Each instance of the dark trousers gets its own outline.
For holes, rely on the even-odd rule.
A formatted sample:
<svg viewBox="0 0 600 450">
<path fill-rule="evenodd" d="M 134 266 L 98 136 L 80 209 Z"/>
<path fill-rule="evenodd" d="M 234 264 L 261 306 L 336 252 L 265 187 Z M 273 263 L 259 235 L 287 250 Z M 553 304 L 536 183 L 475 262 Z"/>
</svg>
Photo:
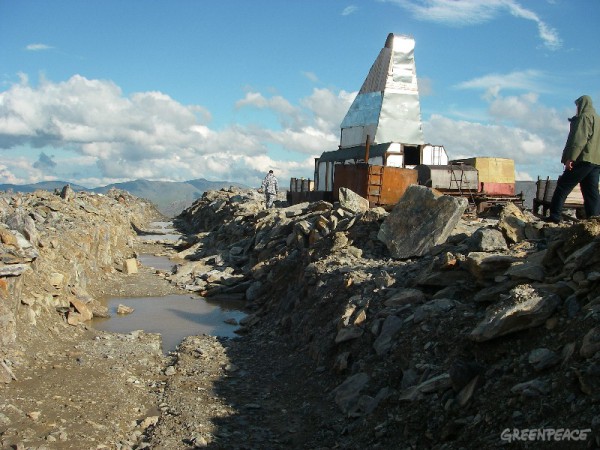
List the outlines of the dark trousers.
<svg viewBox="0 0 600 450">
<path fill-rule="evenodd" d="M 579 183 L 584 201 L 584 207 L 587 218 L 600 215 L 600 198 L 599 189 L 600 165 L 592 164 L 588 162 L 575 162 L 571 170 L 566 169 L 558 179 L 556 188 L 553 194 L 550 206 L 550 218 L 559 221 L 561 218 L 562 210 L 567 197 L 578 183 Z"/>
</svg>

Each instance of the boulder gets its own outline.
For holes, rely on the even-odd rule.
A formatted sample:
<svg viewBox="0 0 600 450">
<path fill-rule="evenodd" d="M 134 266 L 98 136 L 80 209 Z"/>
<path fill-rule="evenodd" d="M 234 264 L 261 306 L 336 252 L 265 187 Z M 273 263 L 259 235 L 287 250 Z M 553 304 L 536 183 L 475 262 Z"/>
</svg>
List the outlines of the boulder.
<svg viewBox="0 0 600 450">
<path fill-rule="evenodd" d="M 366 386 L 369 381 L 369 376 L 365 373 L 361 372 L 349 377 L 340 385 L 333 390 L 332 394 L 334 395 L 335 401 L 341 411 L 347 414 L 356 407 L 360 397 L 361 390 Z"/>
<path fill-rule="evenodd" d="M 379 356 L 386 354 L 390 349 L 393 343 L 393 339 L 403 326 L 403 321 L 398 317 L 394 315 L 389 315 L 385 320 L 382 326 L 381 332 L 375 341 L 373 345 L 376 352 Z"/>
<path fill-rule="evenodd" d="M 481 280 L 486 279 L 493 279 L 497 276 L 503 274 L 514 262 L 519 261 L 517 257 L 497 253 L 477 252 L 470 252 L 467 256 L 464 266 L 474 277 Z"/>
<path fill-rule="evenodd" d="M 469 248 L 474 251 L 490 252 L 502 250 L 507 250 L 507 243 L 501 231 L 491 228 L 480 228 L 474 232 L 468 240 Z"/>
<path fill-rule="evenodd" d="M 426 296 L 421 290 L 413 288 L 405 288 L 405 289 L 394 291 L 393 295 L 386 299 L 384 303 L 385 306 L 399 306 L 407 304 L 418 304 L 422 303 L 426 300 Z"/>
<path fill-rule="evenodd" d="M 339 198 L 340 206 L 354 213 L 358 213 L 363 212 L 369 210 L 369 201 L 363 197 L 357 194 L 348 188 L 343 187 L 339 189 Z"/>
<path fill-rule="evenodd" d="M 80 321 L 86 321 L 91 320 L 93 316 L 92 310 L 82 301 L 76 298 L 70 298 L 69 300 L 71 304 L 80 315 Z"/>
<path fill-rule="evenodd" d="M 138 273 L 138 269 L 137 260 L 134 258 L 130 258 L 126 260 L 125 260 L 123 264 L 123 272 L 127 274 L 133 274 Z"/>
<path fill-rule="evenodd" d="M 432 247 L 444 243 L 468 206 L 468 201 L 464 198 L 441 195 L 423 186 L 411 185 L 383 222 L 378 233 L 377 238 L 385 244 L 394 258 L 403 259 L 425 255 Z"/>
<path fill-rule="evenodd" d="M 542 251 L 533 254 L 524 260 L 512 263 L 505 273 L 505 275 L 515 279 L 526 279 L 536 281 L 543 281 L 545 277 L 545 271 L 543 263 L 543 259 L 546 251 Z"/>
<path fill-rule="evenodd" d="M 509 242 L 515 243 L 523 241 L 526 237 L 526 229 L 528 221 L 524 213 L 514 204 L 509 202 L 504 207 L 500 215 L 500 219 L 498 223 L 498 227 L 506 236 Z"/>
<path fill-rule="evenodd" d="M 561 301 L 559 297 L 555 294 L 542 294 L 529 287 L 517 287 L 511 291 L 511 298 L 507 305 L 496 307 L 489 310 L 484 319 L 475 328 L 470 334 L 470 338 L 475 341 L 481 342 L 490 340 L 507 334 L 541 325 L 552 315 Z"/>
<path fill-rule="evenodd" d="M 117 314 L 123 315 L 130 314 L 134 312 L 134 308 L 121 304 L 119 304 L 117 308 Z"/>
<path fill-rule="evenodd" d="M 600 349 L 600 327 L 594 327 L 588 331 L 584 337 L 580 351 L 580 355 L 585 358 L 590 358 L 594 356 Z"/>
</svg>

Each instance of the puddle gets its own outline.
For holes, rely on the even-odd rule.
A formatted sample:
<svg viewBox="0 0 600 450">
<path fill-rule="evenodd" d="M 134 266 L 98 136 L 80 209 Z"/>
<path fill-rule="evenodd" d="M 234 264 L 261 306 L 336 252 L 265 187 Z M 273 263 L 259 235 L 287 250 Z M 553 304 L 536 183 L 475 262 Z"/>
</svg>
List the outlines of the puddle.
<svg viewBox="0 0 600 450">
<path fill-rule="evenodd" d="M 170 272 L 174 266 L 178 263 L 169 259 L 163 256 L 157 256 L 150 254 L 140 254 L 137 258 L 143 266 L 152 268 L 163 271 Z"/>
<path fill-rule="evenodd" d="M 184 295 L 172 295 L 157 297 L 121 297 L 108 299 L 102 303 L 108 307 L 111 317 L 106 319 L 94 318 L 91 325 L 98 330 L 120 333 L 129 333 L 136 330 L 143 330 L 150 333 L 160 333 L 162 337 L 162 349 L 165 354 L 175 349 L 186 336 L 203 334 L 224 337 L 236 337 L 235 331 L 240 327 L 236 324 L 246 315 L 243 311 L 243 304 L 213 302 L 191 293 Z M 157 256 L 149 254 L 138 255 L 138 259 L 143 266 L 169 272 L 176 263 L 165 256 Z M 166 234 L 139 236 L 140 239 L 155 240 L 167 240 L 170 235 L 180 239 L 180 234 L 169 235 L 171 222 L 157 222 L 150 225 L 152 231 L 163 230 Z M 120 304 L 133 308 L 134 313 L 123 315 L 116 312 Z"/>
<path fill-rule="evenodd" d="M 237 322 L 242 319 L 246 314 L 239 309 L 230 308 L 220 304 L 212 303 L 201 297 L 191 295 L 172 295 L 161 297 L 124 298 L 111 298 L 106 303 L 112 318 L 104 319 L 93 319 L 92 326 L 97 329 L 107 331 L 121 333 L 129 333 L 136 330 L 141 330 L 152 333 L 160 333 L 162 337 L 162 348 L 164 353 L 174 350 L 179 343 L 187 336 L 204 334 L 225 337 L 234 337 L 237 325 L 224 322 L 233 319 Z M 116 314 L 117 307 L 121 304 L 134 308 L 134 313 L 123 315 Z"/>
<path fill-rule="evenodd" d="M 157 222 L 152 222 L 149 224 L 148 231 L 150 232 L 154 232 L 157 234 L 163 234 L 173 232 L 175 231 L 173 225 L 174 224 L 170 221 L 155 221 Z"/>
<path fill-rule="evenodd" d="M 139 235 L 138 238 L 143 241 L 149 241 L 153 242 L 157 241 L 162 242 L 170 242 L 168 243 L 177 242 L 181 238 L 181 234 L 176 231 L 173 227 L 173 222 L 152 222 L 146 231 L 156 234 Z"/>
</svg>

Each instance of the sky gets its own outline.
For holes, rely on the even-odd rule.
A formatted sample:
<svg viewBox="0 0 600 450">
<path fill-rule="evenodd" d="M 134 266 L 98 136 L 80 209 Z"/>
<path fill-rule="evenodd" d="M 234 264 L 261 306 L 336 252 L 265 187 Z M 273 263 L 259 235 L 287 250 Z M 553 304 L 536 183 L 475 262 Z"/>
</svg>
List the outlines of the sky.
<svg viewBox="0 0 600 450">
<path fill-rule="evenodd" d="M 314 178 L 315 157 L 338 148 L 341 122 L 390 33 L 413 36 L 424 138 L 427 143 L 444 146 L 450 159 L 489 156 L 514 159 L 517 181 L 558 176 L 563 170 L 560 159 L 568 131 L 568 118 L 575 114 L 574 99 L 587 94 L 600 106 L 600 0 L 9 0 L 0 0 L 0 183 L 25 184 L 51 180 L 67 181 L 91 188 L 131 180 L 185 181 L 201 178 L 257 186 L 271 168 L 284 188 L 292 177 Z"/>
</svg>

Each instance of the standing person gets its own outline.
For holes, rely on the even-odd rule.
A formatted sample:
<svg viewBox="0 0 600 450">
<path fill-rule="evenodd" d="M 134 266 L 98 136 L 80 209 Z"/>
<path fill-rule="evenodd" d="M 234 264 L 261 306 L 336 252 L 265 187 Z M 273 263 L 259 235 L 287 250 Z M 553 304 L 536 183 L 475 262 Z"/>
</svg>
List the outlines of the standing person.
<svg viewBox="0 0 600 450">
<path fill-rule="evenodd" d="M 590 97 L 585 95 L 578 98 L 575 102 L 577 109 L 576 116 L 570 118 L 570 130 L 561 160 L 565 167 L 563 173 L 559 178 L 550 205 L 550 214 L 546 221 L 560 224 L 562 210 L 567 197 L 576 185 L 580 183 L 581 191 L 583 196 L 586 218 L 600 215 L 600 199 L 599 188 L 600 166 L 600 118 L 596 113 Z"/>
<path fill-rule="evenodd" d="M 262 183 L 262 188 L 264 192 L 265 196 L 266 208 L 270 208 L 273 207 L 275 199 L 277 195 L 278 191 L 278 183 L 277 179 L 274 175 L 273 170 L 269 170 L 268 174 L 267 174 Z"/>
</svg>

